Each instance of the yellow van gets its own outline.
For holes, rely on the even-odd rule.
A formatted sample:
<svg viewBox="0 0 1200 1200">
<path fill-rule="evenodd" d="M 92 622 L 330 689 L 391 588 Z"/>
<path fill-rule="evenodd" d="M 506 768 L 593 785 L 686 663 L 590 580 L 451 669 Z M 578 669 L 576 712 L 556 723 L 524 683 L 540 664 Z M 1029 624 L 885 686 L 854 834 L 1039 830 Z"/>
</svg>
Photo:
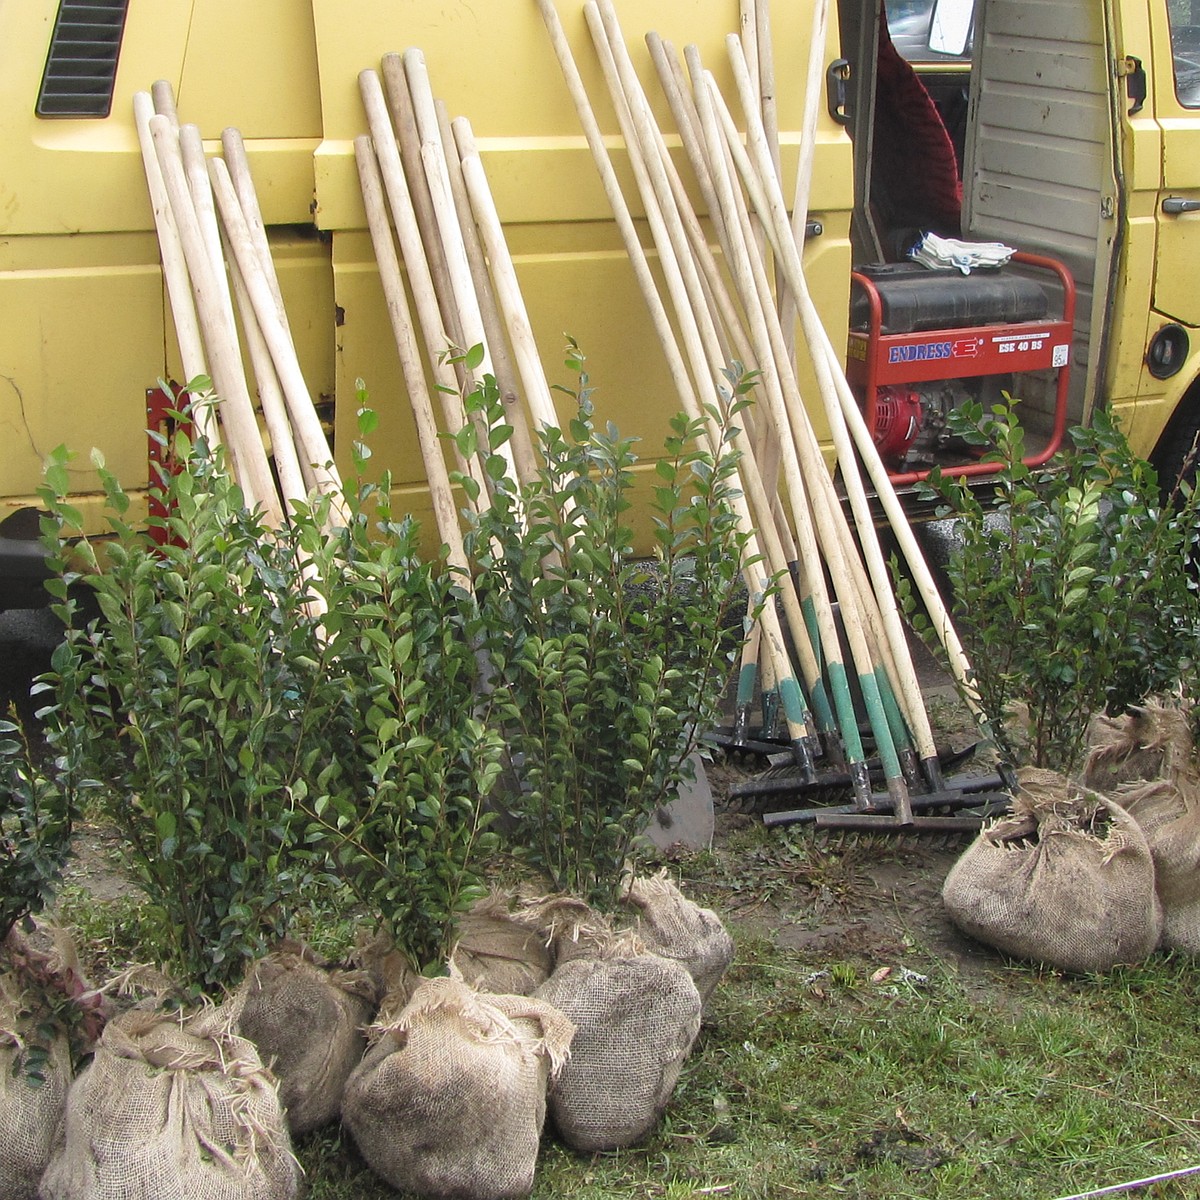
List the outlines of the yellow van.
<svg viewBox="0 0 1200 1200">
<path fill-rule="evenodd" d="M 0 608 L 40 602 L 41 564 L 31 515 L 45 455 L 62 442 L 79 454 L 72 466 L 75 501 L 98 529 L 102 504 L 87 453 L 96 446 L 128 488 L 148 477 L 147 400 L 160 380 L 183 381 L 133 119 L 133 94 L 168 80 L 182 120 L 196 124 L 214 153 L 227 126 L 244 137 L 301 362 L 342 469 L 348 469 L 360 377 L 380 418 L 372 462 L 389 466 L 405 507 L 428 520 L 429 499 L 357 183 L 352 140 L 367 130 L 356 78 L 389 52 L 422 49 L 436 96 L 472 122 L 544 362 L 556 368 L 568 333 L 586 351 L 599 414 L 653 449 L 676 407 L 670 379 L 534 0 L 156 0 L 6 0 L 0 17 L 0 518 Z M 939 454 L 939 415 L 961 398 L 1021 378 L 1032 445 L 1044 448 L 1099 402 L 1119 409 L 1136 450 L 1175 470 L 1200 423 L 1192 331 L 1200 321 L 1196 247 L 1200 236 L 1200 18 L 1189 0 L 1063 0 L 1053 5 L 1000 0 L 897 0 L 842 0 L 829 23 L 805 268 L 833 342 L 847 344 L 849 366 L 903 486 Z M 1007 244 L 1025 259 L 1004 276 L 1036 283 L 1043 309 L 974 307 L 947 326 L 936 278 L 918 283 L 910 330 L 871 326 L 871 293 L 888 303 L 917 235 Z M 653 29 L 679 47 L 694 43 L 726 88 L 724 38 L 741 23 L 738 0 L 617 0 L 616 7 L 648 92 L 659 94 L 642 36 Z M 774 1 L 771 14 L 784 177 L 796 170 L 814 0 Z M 555 0 L 591 95 L 604 95 L 579 0 Z M 619 170 L 625 170 L 612 108 L 597 103 Z M 916 125 L 897 124 L 898 94 L 915 100 Z M 657 98 L 659 123 L 671 129 L 669 108 Z M 1029 322 L 1049 328 L 1038 345 Z"/>
</svg>

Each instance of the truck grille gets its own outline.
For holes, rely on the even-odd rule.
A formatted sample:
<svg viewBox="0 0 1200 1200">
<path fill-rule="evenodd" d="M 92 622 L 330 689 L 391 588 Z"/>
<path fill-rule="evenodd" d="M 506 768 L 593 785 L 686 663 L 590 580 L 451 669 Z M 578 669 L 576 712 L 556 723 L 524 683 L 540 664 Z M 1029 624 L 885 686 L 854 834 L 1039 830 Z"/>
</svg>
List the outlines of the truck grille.
<svg viewBox="0 0 1200 1200">
<path fill-rule="evenodd" d="M 35 110 L 38 117 L 53 118 L 79 117 L 106 118 L 111 109 L 118 59 L 129 0 L 61 0 L 52 36 Z"/>
</svg>

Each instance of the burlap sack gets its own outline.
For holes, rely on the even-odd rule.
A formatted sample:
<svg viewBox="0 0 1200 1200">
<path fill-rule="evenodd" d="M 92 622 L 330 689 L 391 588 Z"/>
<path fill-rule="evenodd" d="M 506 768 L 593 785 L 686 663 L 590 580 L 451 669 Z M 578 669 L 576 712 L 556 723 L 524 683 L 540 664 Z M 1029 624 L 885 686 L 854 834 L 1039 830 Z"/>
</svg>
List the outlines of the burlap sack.
<svg viewBox="0 0 1200 1200">
<path fill-rule="evenodd" d="M 550 1111 L 557 1130 L 568 1145 L 582 1151 L 606 1150 L 635 1144 L 649 1133 L 668 1102 L 700 1027 L 701 1001 L 695 983 L 682 964 L 647 951 L 632 934 L 615 936 L 602 954 L 563 960 L 535 995 L 560 1009 L 577 1027 L 571 1058 L 550 1089 Z"/>
<path fill-rule="evenodd" d="M 1153 863 L 1147 840 L 1131 816 L 1107 798 L 1073 784 L 1053 772 L 1025 768 L 1020 774 L 1021 788 L 1014 799 L 1013 814 L 986 827 L 950 871 L 943 886 L 943 900 L 949 916 L 963 932 L 1014 957 L 1036 961 L 1070 972 L 1097 972 L 1145 959 L 1157 946 L 1162 914 L 1155 891 Z"/>
<path fill-rule="evenodd" d="M 550 951 L 536 929 L 518 919 L 504 896 L 495 894 L 477 903 L 459 922 L 458 936 L 450 956 L 458 975 L 477 990 L 510 995 L 529 995 L 548 978 L 553 965 Z"/>
<path fill-rule="evenodd" d="M 366 1049 L 365 1027 L 374 1015 L 378 997 L 375 980 L 366 971 L 332 968 L 305 946 L 287 942 L 255 964 L 230 1002 L 234 1031 L 254 1043 L 263 1062 L 276 1074 L 290 1132 L 297 1136 L 338 1118 L 345 1081 Z"/>
<path fill-rule="evenodd" d="M 548 1004 L 525 997 L 478 993 L 459 979 L 441 978 L 425 980 L 395 1020 L 373 1029 L 374 1042 L 346 1085 L 342 1117 L 369 1166 L 396 1189 L 425 1196 L 488 1200 L 525 1196 L 531 1191 L 544 1117 L 548 1077 L 559 1070 L 568 1052 L 574 1030 L 569 1020 Z"/>
<path fill-rule="evenodd" d="M 733 939 L 715 912 L 688 899 L 664 870 L 653 876 L 632 878 L 624 902 L 635 915 L 634 929 L 649 949 L 663 957 L 677 961 L 686 968 L 696 984 L 702 1003 L 706 1003 L 734 956 Z"/>
<path fill-rule="evenodd" d="M 1195 774 L 1195 740 L 1189 713 L 1182 704 L 1151 701 L 1117 716 L 1098 715 L 1089 723 L 1088 748 L 1081 776 L 1084 785 L 1116 799 L 1115 790 L 1128 783 L 1176 777 L 1181 770 Z"/>
<path fill-rule="evenodd" d="M 40 1200 L 290 1200 L 298 1194 L 299 1177 L 275 1083 L 250 1042 L 228 1032 L 224 1017 L 209 1011 L 187 1019 L 133 1009 L 107 1024 L 91 1063 L 77 1076 L 68 1093 L 63 1134 L 41 1183 Z"/>
<path fill-rule="evenodd" d="M 1163 913 L 1160 946 L 1192 954 L 1200 952 L 1200 777 L 1190 705 L 1152 701 L 1118 717 L 1097 717 L 1090 731 L 1090 748 L 1084 771 L 1086 780 L 1105 780 L 1110 786 L 1109 796 L 1133 817 L 1146 837 L 1155 866 L 1156 887 Z"/>
<path fill-rule="evenodd" d="M 1127 784 L 1117 789 L 1113 797 L 1137 823 L 1145 837 L 1154 863 L 1156 888 L 1162 911 L 1160 947 L 1192 954 L 1200 954 L 1200 789 L 1192 779 L 1167 778 L 1160 780 Z"/>
<path fill-rule="evenodd" d="M 71 1056 L 65 1036 L 57 1037 L 51 1045 L 48 1060 L 37 1067 L 43 1083 L 32 1082 L 27 1073 L 31 1061 L 26 1057 L 25 1039 L 29 1032 L 28 1021 L 20 1016 L 25 1007 L 19 986 L 6 975 L 0 978 L 0 1200 L 35 1200 L 39 1183 L 50 1159 L 56 1132 L 62 1120 L 71 1073 Z"/>
</svg>

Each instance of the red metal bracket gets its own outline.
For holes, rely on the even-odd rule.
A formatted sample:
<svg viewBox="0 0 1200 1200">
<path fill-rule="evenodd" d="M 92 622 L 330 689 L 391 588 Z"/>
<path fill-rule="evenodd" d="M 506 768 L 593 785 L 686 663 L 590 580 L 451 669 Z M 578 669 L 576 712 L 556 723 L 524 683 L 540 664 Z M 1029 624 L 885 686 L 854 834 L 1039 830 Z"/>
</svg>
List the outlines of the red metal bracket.
<svg viewBox="0 0 1200 1200">
<path fill-rule="evenodd" d="M 170 515 L 162 500 L 161 489 L 167 477 L 183 469 L 183 464 L 176 459 L 173 452 L 175 432 L 182 428 L 190 437 L 194 435 L 194 427 L 189 417 L 181 421 L 179 416 L 189 401 L 188 393 L 182 387 L 172 384 L 170 392 L 160 386 L 146 389 L 146 402 L 149 500 L 148 507 L 150 537 L 160 546 L 169 543 L 180 545 L 185 544 L 176 538 L 168 539 L 166 519 Z"/>
</svg>

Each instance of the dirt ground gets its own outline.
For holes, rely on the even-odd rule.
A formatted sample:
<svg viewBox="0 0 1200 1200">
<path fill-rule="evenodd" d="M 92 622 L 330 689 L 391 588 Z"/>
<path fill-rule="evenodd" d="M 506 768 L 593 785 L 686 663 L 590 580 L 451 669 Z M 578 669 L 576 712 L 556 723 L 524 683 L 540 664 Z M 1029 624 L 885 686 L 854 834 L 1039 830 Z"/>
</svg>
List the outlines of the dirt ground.
<svg viewBox="0 0 1200 1200">
<path fill-rule="evenodd" d="M 713 847 L 718 879 L 712 899 L 731 923 L 813 960 L 848 955 L 879 967 L 920 969 L 920 960 L 938 959 L 970 985 L 1003 966 L 997 954 L 960 934 L 945 913 L 940 894 L 946 874 L 972 841 L 973 833 L 818 831 L 811 824 L 776 827 L 763 834 L 761 816 L 735 811 L 745 804 L 729 799 L 730 789 L 761 772 L 766 764 L 752 757 L 719 756 L 706 768 L 716 813 Z M 922 644 L 913 637 L 910 648 L 939 752 L 971 752 L 949 777 L 987 775 L 995 770 L 994 752 L 979 743 L 975 723 L 951 680 Z M 773 798 L 769 807 L 782 810 L 804 805 Z M 721 891 L 728 889 L 728 899 L 721 905 Z"/>
<path fill-rule="evenodd" d="M 992 952 L 960 934 L 944 912 L 940 893 L 947 873 L 971 842 L 971 833 L 852 832 L 815 830 L 811 825 L 784 827 L 762 833 L 760 817 L 722 810 L 721 793 L 745 774 L 745 767 L 716 766 L 710 769 L 717 811 L 712 854 L 717 863 L 715 893 L 711 898 L 731 925 L 814 959 L 852 957 L 872 966 L 917 969 L 932 957 L 948 965 L 966 981 L 997 967 L 1000 962 Z M 729 893 L 722 905 L 720 891 Z"/>
</svg>

